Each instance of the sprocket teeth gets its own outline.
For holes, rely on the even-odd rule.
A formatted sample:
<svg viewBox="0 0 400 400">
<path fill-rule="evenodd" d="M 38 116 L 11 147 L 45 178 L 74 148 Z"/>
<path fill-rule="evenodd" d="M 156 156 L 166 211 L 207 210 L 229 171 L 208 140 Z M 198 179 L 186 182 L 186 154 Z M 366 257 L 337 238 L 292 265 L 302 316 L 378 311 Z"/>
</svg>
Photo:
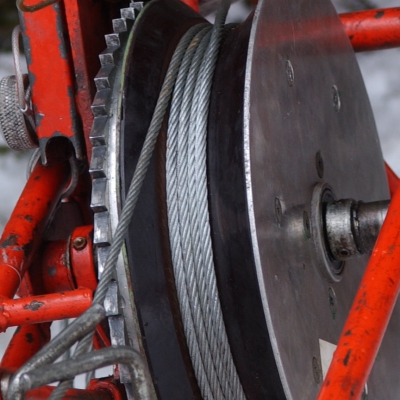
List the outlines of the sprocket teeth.
<svg viewBox="0 0 400 400">
<path fill-rule="evenodd" d="M 103 89 L 101 90 L 96 92 L 96 94 L 93 102 L 91 108 L 94 117 L 108 115 L 108 112 L 111 94 L 111 89 Z"/>
<path fill-rule="evenodd" d="M 135 9 L 132 7 L 128 7 L 130 8 L 125 8 L 121 9 L 121 17 L 125 19 L 129 19 L 134 21 L 136 17 L 135 13 Z"/>
<path fill-rule="evenodd" d="M 107 47 L 118 46 L 120 46 L 121 45 L 119 35 L 116 33 L 111 33 L 113 34 L 109 34 L 105 35 L 105 38 Z"/>
<path fill-rule="evenodd" d="M 90 135 L 90 140 L 93 147 L 100 146 L 102 146 L 106 144 L 106 136 L 105 132 L 107 131 L 108 119 L 108 115 L 103 115 L 105 116 L 99 116 L 95 118 L 92 127 Z"/>
<path fill-rule="evenodd" d="M 104 89 L 110 89 L 111 87 L 111 78 L 113 77 L 114 73 L 115 66 L 113 64 L 109 64 L 102 67 L 99 71 L 95 78 L 95 82 L 96 88 L 99 92 L 100 91 Z"/>
<path fill-rule="evenodd" d="M 115 61 L 116 57 L 120 51 L 120 46 L 118 45 L 114 45 L 116 46 L 107 47 L 99 56 L 101 66 L 115 65 Z"/>
<path fill-rule="evenodd" d="M 104 211 L 102 212 L 98 212 L 94 214 L 94 225 L 93 242 L 97 247 L 101 247 L 110 246 L 112 237 L 111 236 L 110 217 L 108 211 Z"/>
<path fill-rule="evenodd" d="M 94 212 L 99 212 L 108 211 L 108 181 L 106 177 L 98 178 L 93 179 L 92 184 L 92 190 L 91 207 Z"/>
<path fill-rule="evenodd" d="M 107 160 L 107 146 L 105 145 L 103 146 L 95 146 L 92 151 L 92 156 L 89 171 L 93 179 L 100 178 L 106 178 Z"/>
</svg>

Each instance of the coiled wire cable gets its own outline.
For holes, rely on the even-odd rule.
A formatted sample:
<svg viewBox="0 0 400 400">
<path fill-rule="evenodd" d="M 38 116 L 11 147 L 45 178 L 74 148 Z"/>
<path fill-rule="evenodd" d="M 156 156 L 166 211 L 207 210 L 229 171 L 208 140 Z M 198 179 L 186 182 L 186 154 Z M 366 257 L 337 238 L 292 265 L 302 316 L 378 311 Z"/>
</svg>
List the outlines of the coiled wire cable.
<svg viewBox="0 0 400 400">
<path fill-rule="evenodd" d="M 217 15 L 213 29 L 206 27 L 196 35 L 186 52 L 175 86 L 168 127 L 166 167 L 168 218 L 172 259 L 178 296 L 186 338 L 194 370 L 203 398 L 208 399 L 245 399 L 232 357 L 223 319 L 216 282 L 211 240 L 209 217 L 206 166 L 206 145 L 208 113 L 212 80 L 223 30 L 223 26 L 229 4 L 224 5 Z"/>
</svg>

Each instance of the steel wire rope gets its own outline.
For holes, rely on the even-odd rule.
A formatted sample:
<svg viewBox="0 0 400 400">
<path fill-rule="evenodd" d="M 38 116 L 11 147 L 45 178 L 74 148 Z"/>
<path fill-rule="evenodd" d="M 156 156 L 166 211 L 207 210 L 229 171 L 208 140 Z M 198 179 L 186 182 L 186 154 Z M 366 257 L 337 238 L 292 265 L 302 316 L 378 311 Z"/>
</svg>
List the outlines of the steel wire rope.
<svg viewBox="0 0 400 400">
<path fill-rule="evenodd" d="M 196 50 L 189 48 L 184 58 L 174 91 L 168 127 L 166 168 L 167 186 L 168 223 L 175 280 L 185 333 L 196 377 L 203 397 L 209 399 L 245 399 L 232 357 L 223 319 L 216 282 L 212 250 L 207 196 L 206 151 L 207 122 L 212 80 L 229 2 L 219 12 L 211 35 L 203 36 Z M 212 391 L 212 396 L 209 395 L 209 387 Z"/>
</svg>

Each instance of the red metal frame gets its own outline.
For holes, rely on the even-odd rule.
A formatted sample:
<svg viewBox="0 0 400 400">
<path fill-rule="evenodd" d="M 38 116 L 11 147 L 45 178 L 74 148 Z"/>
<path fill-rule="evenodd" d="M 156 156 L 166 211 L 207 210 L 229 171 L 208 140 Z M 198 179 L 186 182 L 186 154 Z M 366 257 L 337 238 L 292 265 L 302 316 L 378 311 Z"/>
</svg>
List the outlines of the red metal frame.
<svg viewBox="0 0 400 400">
<path fill-rule="evenodd" d="M 51 143 L 71 143 L 78 157 L 90 159 L 91 147 L 89 136 L 93 118 L 90 107 L 94 93 L 93 79 L 99 68 L 98 55 L 103 49 L 103 35 L 111 31 L 111 17 L 115 17 L 116 7 L 108 2 L 64 0 L 36 12 L 23 14 L 24 43 L 27 48 L 28 63 L 39 143 L 44 161 L 55 162 L 51 167 L 36 166 L 20 198 L 0 240 L 0 331 L 12 325 L 21 326 L 14 335 L 2 360 L 0 370 L 14 372 L 50 339 L 49 321 L 77 316 L 89 307 L 97 282 L 91 235 L 92 230 L 88 187 L 83 178 L 72 198 L 78 199 L 85 215 L 85 226 L 77 226 L 70 237 L 48 243 L 38 255 L 43 234 L 56 210 L 69 177 L 69 163 L 58 161 L 69 156 L 68 146 L 62 146 L 63 153 Z M 388 214 L 341 337 L 329 371 L 318 400 L 359 398 L 377 352 L 400 288 L 400 191 L 396 175 L 386 166 L 391 195 L 395 193 Z M 340 17 L 355 51 L 373 50 L 400 46 L 400 8 L 343 14 Z M 122 399 L 120 388 L 114 382 L 94 380 L 86 391 L 70 390 L 65 398 L 96 399 Z M 99 325 L 94 343 L 96 348 L 111 345 L 107 334 Z M 26 399 L 43 399 L 50 395 L 53 387 L 45 387 L 29 392 Z M 182 0 L 196 11 L 199 7 L 198 0 Z M 13 299 L 17 291 L 21 298 Z"/>
</svg>

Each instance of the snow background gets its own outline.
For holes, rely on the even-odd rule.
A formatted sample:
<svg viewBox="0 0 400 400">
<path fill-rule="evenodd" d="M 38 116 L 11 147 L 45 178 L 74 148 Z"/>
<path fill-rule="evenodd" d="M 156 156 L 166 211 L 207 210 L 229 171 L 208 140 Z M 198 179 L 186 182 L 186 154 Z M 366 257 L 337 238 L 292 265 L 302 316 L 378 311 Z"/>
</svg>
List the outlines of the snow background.
<svg viewBox="0 0 400 400">
<path fill-rule="evenodd" d="M 373 109 L 385 159 L 398 175 L 400 175 L 400 138 L 397 130 L 400 123 L 400 74 L 398 73 L 400 65 L 400 49 L 395 49 L 359 54 L 357 56 Z M 5 150 L 5 141 L 0 134 L 0 231 L 1 233 L 23 188 L 26 181 L 26 171 L 30 152 L 17 153 Z M 9 53 L 0 53 L 0 79 L 4 76 L 14 74 L 12 58 Z M 238 2 L 232 5 L 229 18 L 230 21 L 240 21 L 248 12 L 248 8 L 242 3 Z M 349 0 L 333 0 L 338 12 L 349 11 L 351 3 L 356 2 Z M 6 333 L 1 335 L 0 344 L 0 358 L 6 346 L 14 329 L 9 329 Z M 391 7 L 400 5 L 400 0 L 380 0 L 373 3 L 379 7 Z M 358 2 L 368 6 L 367 0 L 358 0 Z"/>
</svg>

